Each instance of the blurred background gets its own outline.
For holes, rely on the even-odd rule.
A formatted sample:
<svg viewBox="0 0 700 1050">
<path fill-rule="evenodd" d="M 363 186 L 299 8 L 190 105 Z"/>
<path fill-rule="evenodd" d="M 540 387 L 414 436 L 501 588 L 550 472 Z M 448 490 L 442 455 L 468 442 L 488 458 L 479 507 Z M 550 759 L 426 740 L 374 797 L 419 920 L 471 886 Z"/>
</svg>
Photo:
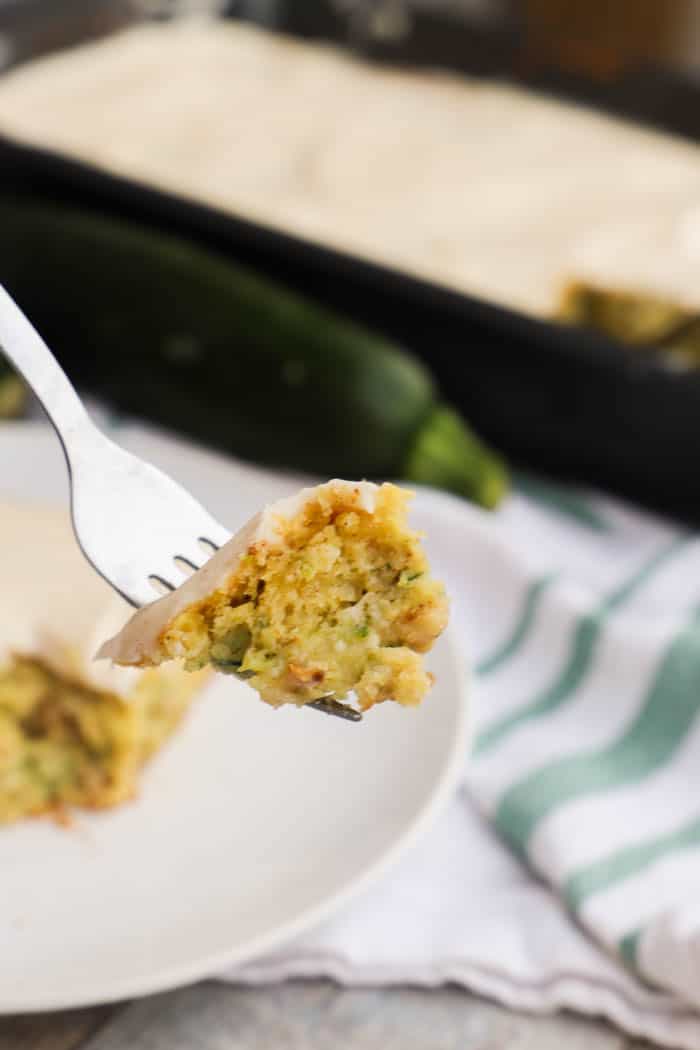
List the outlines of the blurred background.
<svg viewBox="0 0 700 1050">
<path fill-rule="evenodd" d="M 363 326 L 419 358 L 466 424 L 517 472 L 590 484 L 695 521 L 700 520 L 700 486 L 683 466 L 685 450 L 698 438 L 700 334 L 700 164 L 700 2 L 689 0 L 318 0 L 0 0 L 0 137 L 5 191 L 58 199 L 180 235 Z M 121 408 L 173 426 L 195 394 L 170 364 L 161 377 L 178 411 L 139 401 L 65 326 L 40 289 L 41 278 L 0 259 L 0 276 L 26 298 L 75 380 Z M 247 457 L 252 450 L 208 402 L 209 419 L 187 425 L 190 436 Z M 452 464 L 414 466 L 413 475 L 484 502 L 483 487 L 455 479 L 454 462 L 472 455 L 449 441 Z M 394 453 L 379 465 L 338 455 L 339 466 L 357 473 L 398 471 Z M 299 455 L 272 462 L 297 469 L 331 470 L 336 460 Z M 157 331 L 153 340 L 186 344 L 192 333 Z M 280 330 L 273 336 L 283 357 L 292 337 Z"/>
</svg>

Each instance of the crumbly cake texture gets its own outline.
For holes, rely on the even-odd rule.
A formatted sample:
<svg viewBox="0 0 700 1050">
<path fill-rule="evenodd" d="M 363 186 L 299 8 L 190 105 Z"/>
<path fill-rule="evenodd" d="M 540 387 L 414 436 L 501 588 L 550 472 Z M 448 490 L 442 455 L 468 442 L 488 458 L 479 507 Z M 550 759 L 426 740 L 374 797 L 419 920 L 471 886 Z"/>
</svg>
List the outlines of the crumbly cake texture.
<svg viewBox="0 0 700 1050">
<path fill-rule="evenodd" d="M 406 525 L 409 493 L 393 485 L 334 480 L 269 506 L 254 518 L 180 588 L 137 613 L 122 631 L 102 648 L 99 655 L 127 665 L 151 666 L 179 659 L 192 671 L 207 666 L 246 678 L 262 699 L 274 706 L 289 703 L 301 705 L 325 696 L 343 700 L 352 692 L 363 710 L 388 699 L 409 706 L 421 703 L 433 681 L 422 660 L 446 625 L 449 606 L 443 585 L 432 578 L 420 536 Z"/>
<path fill-rule="evenodd" d="M 92 662 L 98 640 L 123 625 L 130 610 L 86 563 L 75 542 L 67 513 L 30 506 L 0 505 L 0 571 L 4 583 L 0 597 L 0 824 L 44 813 L 63 814 L 68 807 L 109 808 L 136 795 L 144 764 L 174 731 L 208 674 L 189 674 L 178 664 L 147 670 L 113 667 Z M 19 557 L 18 551 L 31 552 L 31 559 Z"/>
</svg>

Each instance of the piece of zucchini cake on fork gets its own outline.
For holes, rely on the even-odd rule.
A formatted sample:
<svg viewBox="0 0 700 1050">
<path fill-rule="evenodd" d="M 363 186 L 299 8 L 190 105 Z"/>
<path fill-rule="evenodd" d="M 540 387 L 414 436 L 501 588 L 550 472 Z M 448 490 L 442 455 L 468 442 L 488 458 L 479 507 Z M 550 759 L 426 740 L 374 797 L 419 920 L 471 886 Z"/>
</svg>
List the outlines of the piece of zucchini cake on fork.
<svg viewBox="0 0 700 1050">
<path fill-rule="evenodd" d="M 334 480 L 273 504 L 257 515 L 179 588 L 136 613 L 118 635 L 103 645 L 99 655 L 127 665 L 150 666 L 181 659 L 191 671 L 208 666 L 244 677 L 269 705 L 304 704 L 328 697 L 338 702 L 353 693 L 363 711 L 386 699 L 413 706 L 422 700 L 433 682 L 422 661 L 446 625 L 449 606 L 443 585 L 432 578 L 420 536 L 406 525 L 409 494 L 395 485 Z"/>
</svg>

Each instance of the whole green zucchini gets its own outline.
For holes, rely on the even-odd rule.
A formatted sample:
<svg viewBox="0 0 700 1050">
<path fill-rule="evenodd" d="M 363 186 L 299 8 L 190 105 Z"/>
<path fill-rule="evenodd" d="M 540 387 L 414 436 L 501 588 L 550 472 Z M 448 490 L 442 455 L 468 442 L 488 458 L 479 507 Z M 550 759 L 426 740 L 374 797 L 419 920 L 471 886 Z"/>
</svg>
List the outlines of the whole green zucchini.
<svg viewBox="0 0 700 1050">
<path fill-rule="evenodd" d="M 0 279 L 39 329 L 78 387 L 104 397 L 117 407 L 188 434 L 198 440 L 255 461 L 326 475 L 358 477 L 399 477 L 452 490 L 489 507 L 497 504 L 507 488 L 507 473 L 500 459 L 480 442 L 453 410 L 439 403 L 432 379 L 422 364 L 387 341 L 191 243 L 137 225 L 22 196 L 0 197 Z"/>
<path fill-rule="evenodd" d="M 0 420 L 15 418 L 21 415 L 26 403 L 26 389 L 23 383 L 16 375 L 0 353 Z"/>
</svg>

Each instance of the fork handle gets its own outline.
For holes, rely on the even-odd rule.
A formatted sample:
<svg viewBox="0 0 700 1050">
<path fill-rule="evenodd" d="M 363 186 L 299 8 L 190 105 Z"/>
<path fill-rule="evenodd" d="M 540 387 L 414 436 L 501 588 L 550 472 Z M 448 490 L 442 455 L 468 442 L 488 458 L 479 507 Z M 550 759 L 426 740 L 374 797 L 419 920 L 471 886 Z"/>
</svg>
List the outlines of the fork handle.
<svg viewBox="0 0 700 1050">
<path fill-rule="evenodd" d="M 73 386 L 44 341 L 5 289 L 0 284 L 0 349 L 29 385 L 42 405 L 58 434 L 68 456 L 73 437 L 88 426 L 93 426 Z"/>
</svg>

